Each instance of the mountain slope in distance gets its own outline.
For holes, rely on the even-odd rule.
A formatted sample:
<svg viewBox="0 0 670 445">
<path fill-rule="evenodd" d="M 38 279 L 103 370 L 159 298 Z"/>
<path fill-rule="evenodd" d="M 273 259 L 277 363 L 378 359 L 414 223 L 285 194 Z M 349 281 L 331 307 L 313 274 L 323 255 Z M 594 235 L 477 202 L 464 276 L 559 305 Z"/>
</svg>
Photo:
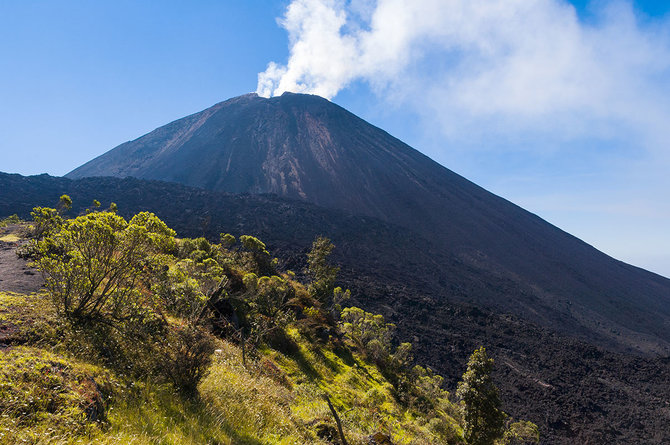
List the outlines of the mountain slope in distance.
<svg viewBox="0 0 670 445">
<path fill-rule="evenodd" d="M 670 280 L 614 259 L 521 208 L 489 192 L 435 162 L 414 149 L 335 104 L 317 96 L 288 93 L 268 100 L 251 94 L 234 98 L 160 128 L 146 135 L 115 148 L 67 174 L 70 179 L 94 176 L 133 177 L 177 182 L 210 190 L 237 193 L 268 193 L 378 218 L 421 234 L 440 250 L 488 276 L 515 283 L 496 294 L 474 292 L 457 298 L 520 315 L 558 331 L 627 349 L 666 354 L 670 351 Z M 439 266 L 434 272 L 448 286 L 450 279 Z"/>
<path fill-rule="evenodd" d="M 445 377 L 446 388 L 453 391 L 465 368 L 468 355 L 478 346 L 485 345 L 496 361 L 494 378 L 501 391 L 505 407 L 512 417 L 530 419 L 541 427 L 543 444 L 603 443 L 620 444 L 638 443 L 661 444 L 670 441 L 668 401 L 670 396 L 670 358 L 647 357 L 615 352 L 580 341 L 565 338 L 518 317 L 455 301 L 459 295 L 495 296 L 522 292 L 512 280 L 485 274 L 484 270 L 474 268 L 411 231 L 376 219 L 270 195 L 235 195 L 192 188 L 178 184 L 125 178 L 91 178 L 73 181 L 44 175 L 28 177 L 0 173 L 0 218 L 16 213 L 27 219 L 33 206 L 54 206 L 62 194 L 71 195 L 74 205 L 68 216 L 80 214 L 97 198 L 105 207 L 112 201 L 117 202 L 120 215 L 129 217 L 140 211 L 152 211 L 183 236 L 205 236 L 216 241 L 221 232 L 256 235 L 264 241 L 273 255 L 280 258 L 281 267 L 300 273 L 305 267 L 305 255 L 316 235 L 327 235 L 336 245 L 332 260 L 341 267 L 338 284 L 353 289 L 353 304 L 383 315 L 398 326 L 398 341 L 412 341 L 417 362 L 427 364 Z"/>
</svg>

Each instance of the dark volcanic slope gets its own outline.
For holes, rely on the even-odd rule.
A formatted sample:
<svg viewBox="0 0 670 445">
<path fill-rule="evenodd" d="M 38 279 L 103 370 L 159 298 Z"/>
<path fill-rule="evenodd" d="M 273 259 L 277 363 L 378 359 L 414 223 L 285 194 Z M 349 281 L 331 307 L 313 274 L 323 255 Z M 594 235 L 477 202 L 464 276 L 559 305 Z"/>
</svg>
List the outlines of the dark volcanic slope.
<svg viewBox="0 0 670 445">
<path fill-rule="evenodd" d="M 453 390 L 464 369 L 467 356 L 478 346 L 485 345 L 496 359 L 495 380 L 501 389 L 506 411 L 514 416 L 532 420 L 541 427 L 543 444 L 632 444 L 670 444 L 670 384 L 670 360 L 614 353 L 605 349 L 561 337 L 514 316 L 496 313 L 453 301 L 455 296 L 475 294 L 486 296 L 520 292 L 509 279 L 487 275 L 409 231 L 375 219 L 266 195 L 232 195 L 190 188 L 177 184 L 133 179 L 93 178 L 74 181 L 46 176 L 25 177 L 0 173 L 0 218 L 16 213 L 27 218 L 32 207 L 39 205 L 54 206 L 61 194 L 68 193 L 74 201 L 73 215 L 83 210 L 96 198 L 105 205 L 114 200 L 125 217 L 144 210 L 154 211 L 182 236 L 206 235 L 215 240 L 220 232 L 258 235 L 287 268 L 301 272 L 311 241 L 320 234 L 334 239 L 336 260 L 341 266 L 342 284 L 352 289 L 357 305 L 382 314 L 399 326 L 400 341 L 413 341 L 419 363 L 428 364 L 445 376 L 449 389 Z"/>
<path fill-rule="evenodd" d="M 615 260 L 530 213 L 460 177 L 395 138 L 324 99 L 316 96 L 289 94 L 267 100 L 252 94 L 222 102 L 204 111 L 166 125 L 134 141 L 127 142 L 71 172 L 68 177 L 111 176 L 166 180 L 218 191 L 258 193 L 274 193 L 385 220 L 420 233 L 468 267 L 480 271 L 480 279 L 512 283 L 494 292 L 451 293 L 455 297 L 522 315 L 541 324 L 603 344 L 667 354 L 670 349 L 670 280 Z M 434 272 L 453 286 L 454 278 L 438 268 Z"/>
</svg>

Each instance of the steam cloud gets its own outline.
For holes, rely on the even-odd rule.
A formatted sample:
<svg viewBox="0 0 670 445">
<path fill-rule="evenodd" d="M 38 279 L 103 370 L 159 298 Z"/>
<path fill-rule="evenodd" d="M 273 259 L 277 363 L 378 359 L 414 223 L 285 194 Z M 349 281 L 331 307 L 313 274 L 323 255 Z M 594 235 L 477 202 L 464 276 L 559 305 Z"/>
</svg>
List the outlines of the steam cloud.
<svg viewBox="0 0 670 445">
<path fill-rule="evenodd" d="M 619 226 L 636 240 L 634 221 L 644 212 L 649 215 L 648 237 L 661 239 L 670 216 L 670 205 L 661 195 L 670 188 L 670 151 L 667 144 L 670 134 L 670 17 L 645 17 L 627 0 L 592 0 L 587 18 L 579 18 L 574 7 L 565 0 L 292 0 L 279 24 L 289 33 L 289 58 L 286 66 L 273 62 L 258 77 L 257 94 L 267 97 L 279 95 L 286 91 L 317 94 L 330 99 L 352 84 L 368 84 L 382 105 L 400 107 L 418 116 L 428 135 L 441 146 L 431 153 L 437 160 L 460 159 L 454 153 L 478 152 L 484 155 L 515 152 L 531 157 L 559 160 L 573 165 L 572 187 L 563 200 L 546 194 L 534 195 L 527 186 L 516 202 L 539 203 L 535 209 L 582 206 L 590 212 L 602 212 L 602 219 L 628 220 L 630 227 Z M 613 184 L 618 190 L 599 188 L 578 172 L 600 175 L 601 184 Z M 552 187 L 546 175 L 556 173 L 546 169 L 526 182 Z M 670 241 L 649 243 L 659 252 L 670 250 Z M 611 237 L 609 251 L 616 254 L 621 237 Z M 597 240 L 603 231 L 594 223 L 590 239 Z M 613 195 L 619 193 L 618 210 L 611 210 Z M 670 274 L 670 257 L 666 255 L 666 275 Z"/>
<path fill-rule="evenodd" d="M 399 103 L 421 102 L 421 108 L 432 107 L 429 113 L 436 115 L 447 132 L 468 123 L 481 124 L 481 119 L 496 118 L 490 125 L 525 125 L 535 131 L 545 125 L 540 119 L 551 117 L 551 126 L 560 123 L 562 137 L 586 130 L 591 133 L 598 128 L 605 136 L 612 126 L 627 125 L 655 133 L 670 120 L 667 106 L 659 104 L 659 97 L 667 97 L 670 87 L 667 82 L 670 57 L 670 44 L 667 23 L 641 23 L 629 2 L 609 2 L 587 23 L 580 21 L 573 6 L 563 0 L 359 0 L 293 0 L 280 23 L 289 33 L 290 55 L 286 67 L 271 61 L 265 72 L 259 74 L 257 94 L 267 97 L 279 95 L 286 91 L 310 93 L 332 98 L 354 81 L 365 81 L 380 95 Z M 652 111 L 653 117 L 640 122 L 641 110 Z"/>
</svg>

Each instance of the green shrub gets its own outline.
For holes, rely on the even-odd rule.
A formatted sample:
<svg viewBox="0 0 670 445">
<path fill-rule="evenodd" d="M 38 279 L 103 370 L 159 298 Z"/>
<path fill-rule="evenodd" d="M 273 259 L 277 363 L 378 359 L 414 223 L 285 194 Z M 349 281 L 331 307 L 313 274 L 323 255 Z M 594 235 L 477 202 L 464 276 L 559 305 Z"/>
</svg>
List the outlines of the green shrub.
<svg viewBox="0 0 670 445">
<path fill-rule="evenodd" d="M 21 223 L 23 221 L 15 214 L 14 214 L 0 220 L 0 228 L 8 226 L 8 225 Z"/>
<path fill-rule="evenodd" d="M 357 307 L 349 307 L 342 310 L 340 325 L 342 330 L 345 334 L 354 344 L 359 349 L 364 352 L 380 366 L 385 367 L 388 363 L 390 357 L 391 345 L 391 338 L 396 325 L 386 323 L 382 315 L 369 313 Z"/>
<path fill-rule="evenodd" d="M 254 272 L 256 272 L 260 275 L 272 275 L 276 273 L 276 261 L 271 258 L 265 244 L 255 237 L 247 235 L 240 236 L 240 241 L 245 250 L 246 250 L 250 253 L 253 260 L 253 264 Z"/>
<path fill-rule="evenodd" d="M 520 421 L 511 423 L 505 432 L 502 439 L 495 443 L 497 445 L 535 445 L 540 443 L 540 434 L 537 425 L 531 422 L 530 421 Z"/>
<path fill-rule="evenodd" d="M 318 300 L 323 305 L 327 307 L 331 305 L 335 286 L 335 282 L 339 268 L 330 264 L 328 258 L 335 247 L 328 238 L 322 237 L 317 237 L 313 243 L 310 251 L 307 255 L 308 269 L 307 271 L 311 279 L 309 286 L 309 290 L 312 296 Z"/>
<path fill-rule="evenodd" d="M 49 292 L 59 313 L 72 320 L 95 319 L 108 323 L 117 324 L 139 316 L 150 303 L 150 299 L 140 288 L 142 280 L 146 279 L 159 254 L 168 249 L 174 242 L 174 232 L 154 215 L 145 212 L 137 215 L 127 222 L 121 217 L 110 212 L 96 212 L 77 217 L 62 224 L 61 228 L 37 243 L 39 254 L 36 264 L 45 277 L 45 286 Z"/>
<path fill-rule="evenodd" d="M 249 331 L 248 337 L 256 344 L 270 339 L 277 336 L 281 336 L 280 332 L 295 318 L 289 306 L 289 302 L 294 294 L 294 290 L 287 281 L 278 276 L 263 276 L 258 278 L 255 274 L 251 273 L 245 275 L 243 279 L 247 292 L 245 298 L 248 308 L 246 315 Z"/>
<path fill-rule="evenodd" d="M 236 238 L 232 235 L 228 233 L 221 233 L 220 236 L 220 242 L 223 247 L 227 248 L 231 248 L 236 242 Z"/>
<path fill-rule="evenodd" d="M 63 219 L 56 209 L 45 207 L 35 207 L 31 213 L 31 215 L 33 222 L 32 228 L 29 235 L 36 240 L 39 240 L 56 232 L 59 231 L 63 223 Z"/>
<path fill-rule="evenodd" d="M 213 336 L 203 328 L 187 321 L 171 326 L 166 337 L 160 344 L 159 364 L 161 375 L 171 382 L 178 390 L 187 395 L 196 394 L 198 385 L 210 365 L 216 342 Z"/>
</svg>

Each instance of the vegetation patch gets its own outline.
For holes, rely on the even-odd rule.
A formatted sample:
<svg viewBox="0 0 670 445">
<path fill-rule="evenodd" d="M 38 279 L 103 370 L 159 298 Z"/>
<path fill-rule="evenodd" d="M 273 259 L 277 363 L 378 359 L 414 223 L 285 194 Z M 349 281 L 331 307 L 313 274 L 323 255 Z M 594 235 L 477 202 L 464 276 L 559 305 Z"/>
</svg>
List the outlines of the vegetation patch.
<svg viewBox="0 0 670 445">
<path fill-rule="evenodd" d="M 0 292 L 0 345 L 33 344 L 54 344 L 60 335 L 60 323 L 55 311 L 47 296 L 43 294 L 24 295 L 10 292 Z"/>
<path fill-rule="evenodd" d="M 215 445 L 258 444 L 258 441 L 240 441 L 238 436 L 229 430 L 224 429 L 218 419 L 201 399 L 186 398 L 169 384 L 156 384 L 150 380 L 145 382 L 135 382 L 130 390 L 125 395 L 110 406 L 108 415 L 109 423 L 107 430 L 95 437 L 94 443 L 114 445 L 121 443 L 128 443 L 136 445 L 201 445 L 208 444 Z"/>
<path fill-rule="evenodd" d="M 335 286 L 337 270 L 327 259 L 334 246 L 326 238 L 317 238 L 308 257 L 307 283 L 297 282 L 293 273 L 280 271 L 263 243 L 255 237 L 221 234 L 219 245 L 202 238 L 181 239 L 152 213 L 142 212 L 127 220 L 117 215 L 114 204 L 107 210 L 89 210 L 73 219 L 62 217 L 72 201 L 63 194 L 60 209 L 34 208 L 34 224 L 22 254 L 31 258 L 44 276 L 47 296 L 0 293 L 0 324 L 3 330 L 0 375 L 0 410 L 3 442 L 70 443 L 76 442 L 156 444 L 275 444 L 382 443 L 404 445 L 464 443 L 491 445 L 505 434 L 510 443 L 522 435 L 535 439 L 531 424 L 505 428 L 506 415 L 502 411 L 489 375 L 493 363 L 482 348 L 471 358 L 459 404 L 443 388 L 443 377 L 413 363 L 411 343 L 397 343 L 394 326 L 381 316 L 355 307 L 341 308 L 351 293 Z M 39 346 L 69 353 L 76 359 L 41 350 Z"/>
<path fill-rule="evenodd" d="M 437 444 L 462 443 L 462 432 L 457 422 L 441 407 L 428 413 L 420 411 L 400 402 L 396 389 L 376 366 L 368 361 L 361 355 L 345 347 L 311 342 L 295 328 L 289 330 L 289 334 L 299 347 L 292 355 L 269 350 L 275 362 L 286 372 L 294 385 L 292 411 L 301 422 L 329 437 L 333 434 L 336 425 L 325 397 L 329 397 L 338 413 L 348 441 L 355 444 L 368 444 L 373 436 L 381 434 L 386 437 L 394 444 Z M 448 394 L 443 392 L 443 402 L 447 408 L 457 412 L 459 408 L 447 399 Z"/>
<path fill-rule="evenodd" d="M 244 366 L 241 359 L 241 352 L 238 347 L 224 342 L 215 354 L 215 360 L 209 374 L 200 385 L 200 393 L 209 410 L 224 430 L 236 435 L 241 443 L 262 443 L 295 444 L 322 443 L 291 409 L 295 402 L 295 393 L 268 374 L 266 366 L 262 360 L 255 361 Z"/>
<path fill-rule="evenodd" d="M 116 383 L 110 373 L 100 368 L 35 348 L 19 346 L 3 349 L 0 353 L 0 443 L 45 443 L 83 434 L 95 434 L 103 428 L 106 421 L 106 409 Z"/>
<path fill-rule="evenodd" d="M 2 219 L 0 219 L 0 228 L 3 228 L 9 226 L 9 225 L 20 224 L 22 221 L 18 215 L 14 214 Z"/>
<path fill-rule="evenodd" d="M 8 234 L 0 235 L 0 241 L 2 242 L 13 243 L 17 242 L 21 239 L 20 238 L 17 234 L 11 233 Z"/>
</svg>

